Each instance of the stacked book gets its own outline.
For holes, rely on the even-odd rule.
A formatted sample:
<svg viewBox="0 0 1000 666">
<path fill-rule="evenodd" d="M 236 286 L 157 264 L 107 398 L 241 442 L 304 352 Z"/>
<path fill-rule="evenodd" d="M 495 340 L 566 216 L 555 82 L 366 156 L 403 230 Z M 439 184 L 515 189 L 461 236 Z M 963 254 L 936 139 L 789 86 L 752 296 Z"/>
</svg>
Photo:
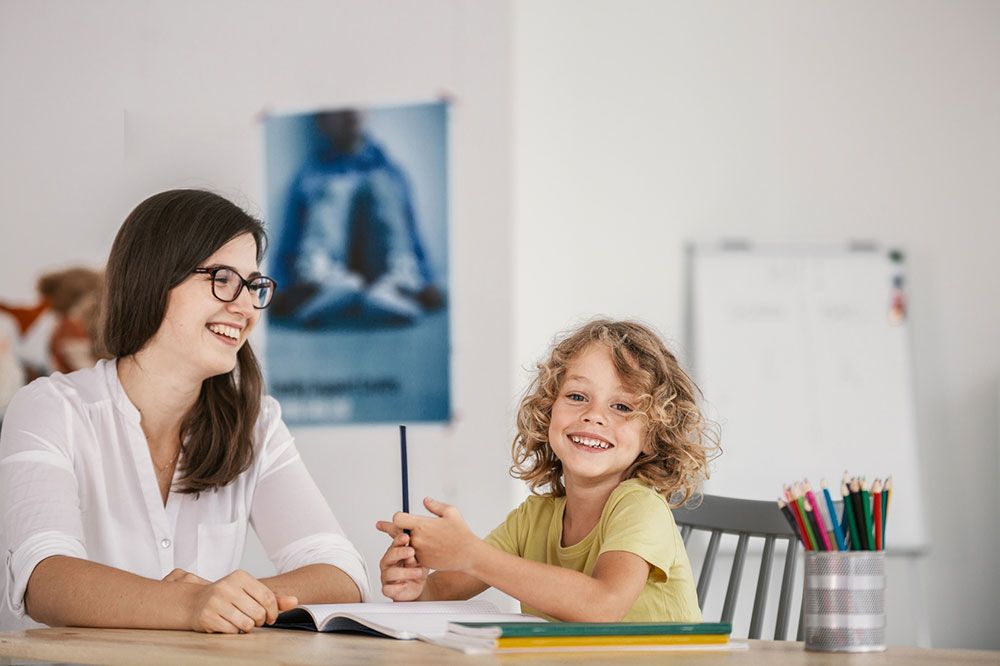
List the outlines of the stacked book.
<svg viewBox="0 0 1000 666">
<path fill-rule="evenodd" d="M 510 652 L 611 650 L 616 651 L 659 650 L 728 650 L 748 647 L 746 642 L 730 641 L 731 623 L 585 623 L 563 622 L 544 623 L 532 622 L 459 622 L 449 622 L 445 634 L 435 637 L 433 643 L 472 654 L 491 652 L 506 653 Z"/>
</svg>

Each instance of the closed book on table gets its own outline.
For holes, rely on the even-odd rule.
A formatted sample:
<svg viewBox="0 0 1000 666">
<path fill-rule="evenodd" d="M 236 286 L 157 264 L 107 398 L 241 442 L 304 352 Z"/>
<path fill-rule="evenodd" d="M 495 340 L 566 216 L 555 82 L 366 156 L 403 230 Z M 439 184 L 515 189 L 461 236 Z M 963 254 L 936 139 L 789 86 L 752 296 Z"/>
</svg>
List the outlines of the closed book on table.
<svg viewBox="0 0 1000 666">
<path fill-rule="evenodd" d="M 437 638 L 432 642 L 469 653 L 488 652 L 572 651 L 705 650 L 725 650 L 746 648 L 748 643 L 730 641 L 731 624 L 727 623 L 535 623 L 492 621 L 477 622 L 452 621 L 445 635 Z"/>
</svg>

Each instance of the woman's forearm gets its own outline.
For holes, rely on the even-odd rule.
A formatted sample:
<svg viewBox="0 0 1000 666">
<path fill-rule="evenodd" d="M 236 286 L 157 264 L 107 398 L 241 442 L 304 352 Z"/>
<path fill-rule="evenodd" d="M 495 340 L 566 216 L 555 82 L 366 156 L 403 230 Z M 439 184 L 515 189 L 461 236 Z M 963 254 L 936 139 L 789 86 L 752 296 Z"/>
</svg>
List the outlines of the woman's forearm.
<svg viewBox="0 0 1000 666">
<path fill-rule="evenodd" d="M 188 630 L 192 628 L 191 617 L 194 600 L 200 585 L 178 582 L 166 582 L 145 578 L 122 570 L 81 559 L 64 556 L 53 556 L 42 561 L 35 568 L 28 582 L 25 599 L 27 613 L 33 620 L 52 626 L 68 626 L 171 629 Z"/>
<path fill-rule="evenodd" d="M 328 564 L 313 564 L 282 574 L 260 580 L 276 594 L 296 597 L 300 604 L 321 603 L 350 603 L 362 601 L 361 592 L 352 578 L 339 568 Z"/>
</svg>

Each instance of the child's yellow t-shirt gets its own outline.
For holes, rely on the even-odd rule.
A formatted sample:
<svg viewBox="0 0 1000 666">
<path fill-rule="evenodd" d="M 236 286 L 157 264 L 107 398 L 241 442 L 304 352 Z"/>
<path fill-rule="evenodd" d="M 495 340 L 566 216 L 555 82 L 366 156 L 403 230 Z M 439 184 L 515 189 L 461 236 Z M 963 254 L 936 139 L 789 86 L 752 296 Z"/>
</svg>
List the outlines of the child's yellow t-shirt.
<svg viewBox="0 0 1000 666">
<path fill-rule="evenodd" d="M 691 568 L 683 542 L 665 498 L 654 490 L 634 478 L 621 483 L 610 495 L 597 525 L 586 537 L 572 546 L 561 547 L 565 497 L 531 496 L 509 514 L 506 520 L 486 537 L 485 542 L 504 551 L 530 560 L 574 570 L 591 576 L 600 554 L 611 551 L 624 551 L 634 553 L 652 565 L 644 588 L 623 620 L 633 622 L 702 621 Z M 522 603 L 522 612 L 552 619 L 544 613 Z"/>
</svg>

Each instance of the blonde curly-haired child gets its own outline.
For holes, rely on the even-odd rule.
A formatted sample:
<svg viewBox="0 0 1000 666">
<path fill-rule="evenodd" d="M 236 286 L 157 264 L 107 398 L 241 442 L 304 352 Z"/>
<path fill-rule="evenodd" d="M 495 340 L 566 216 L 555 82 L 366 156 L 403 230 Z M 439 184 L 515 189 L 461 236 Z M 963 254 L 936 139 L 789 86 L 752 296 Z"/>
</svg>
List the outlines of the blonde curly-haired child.
<svg viewBox="0 0 1000 666">
<path fill-rule="evenodd" d="M 669 506 L 686 502 L 707 475 L 707 462 L 718 447 L 717 431 L 696 406 L 697 388 L 656 333 L 640 322 L 592 320 L 556 343 L 521 400 L 513 449 L 512 475 L 527 482 L 533 494 L 482 541 L 471 532 L 456 508 L 429 498 L 423 502 L 434 518 L 397 512 L 392 522 L 380 521 L 375 527 L 394 538 L 380 563 L 383 594 L 396 601 L 467 599 L 493 586 L 521 601 L 522 612 L 562 621 L 701 621 L 690 563 Z"/>
</svg>

